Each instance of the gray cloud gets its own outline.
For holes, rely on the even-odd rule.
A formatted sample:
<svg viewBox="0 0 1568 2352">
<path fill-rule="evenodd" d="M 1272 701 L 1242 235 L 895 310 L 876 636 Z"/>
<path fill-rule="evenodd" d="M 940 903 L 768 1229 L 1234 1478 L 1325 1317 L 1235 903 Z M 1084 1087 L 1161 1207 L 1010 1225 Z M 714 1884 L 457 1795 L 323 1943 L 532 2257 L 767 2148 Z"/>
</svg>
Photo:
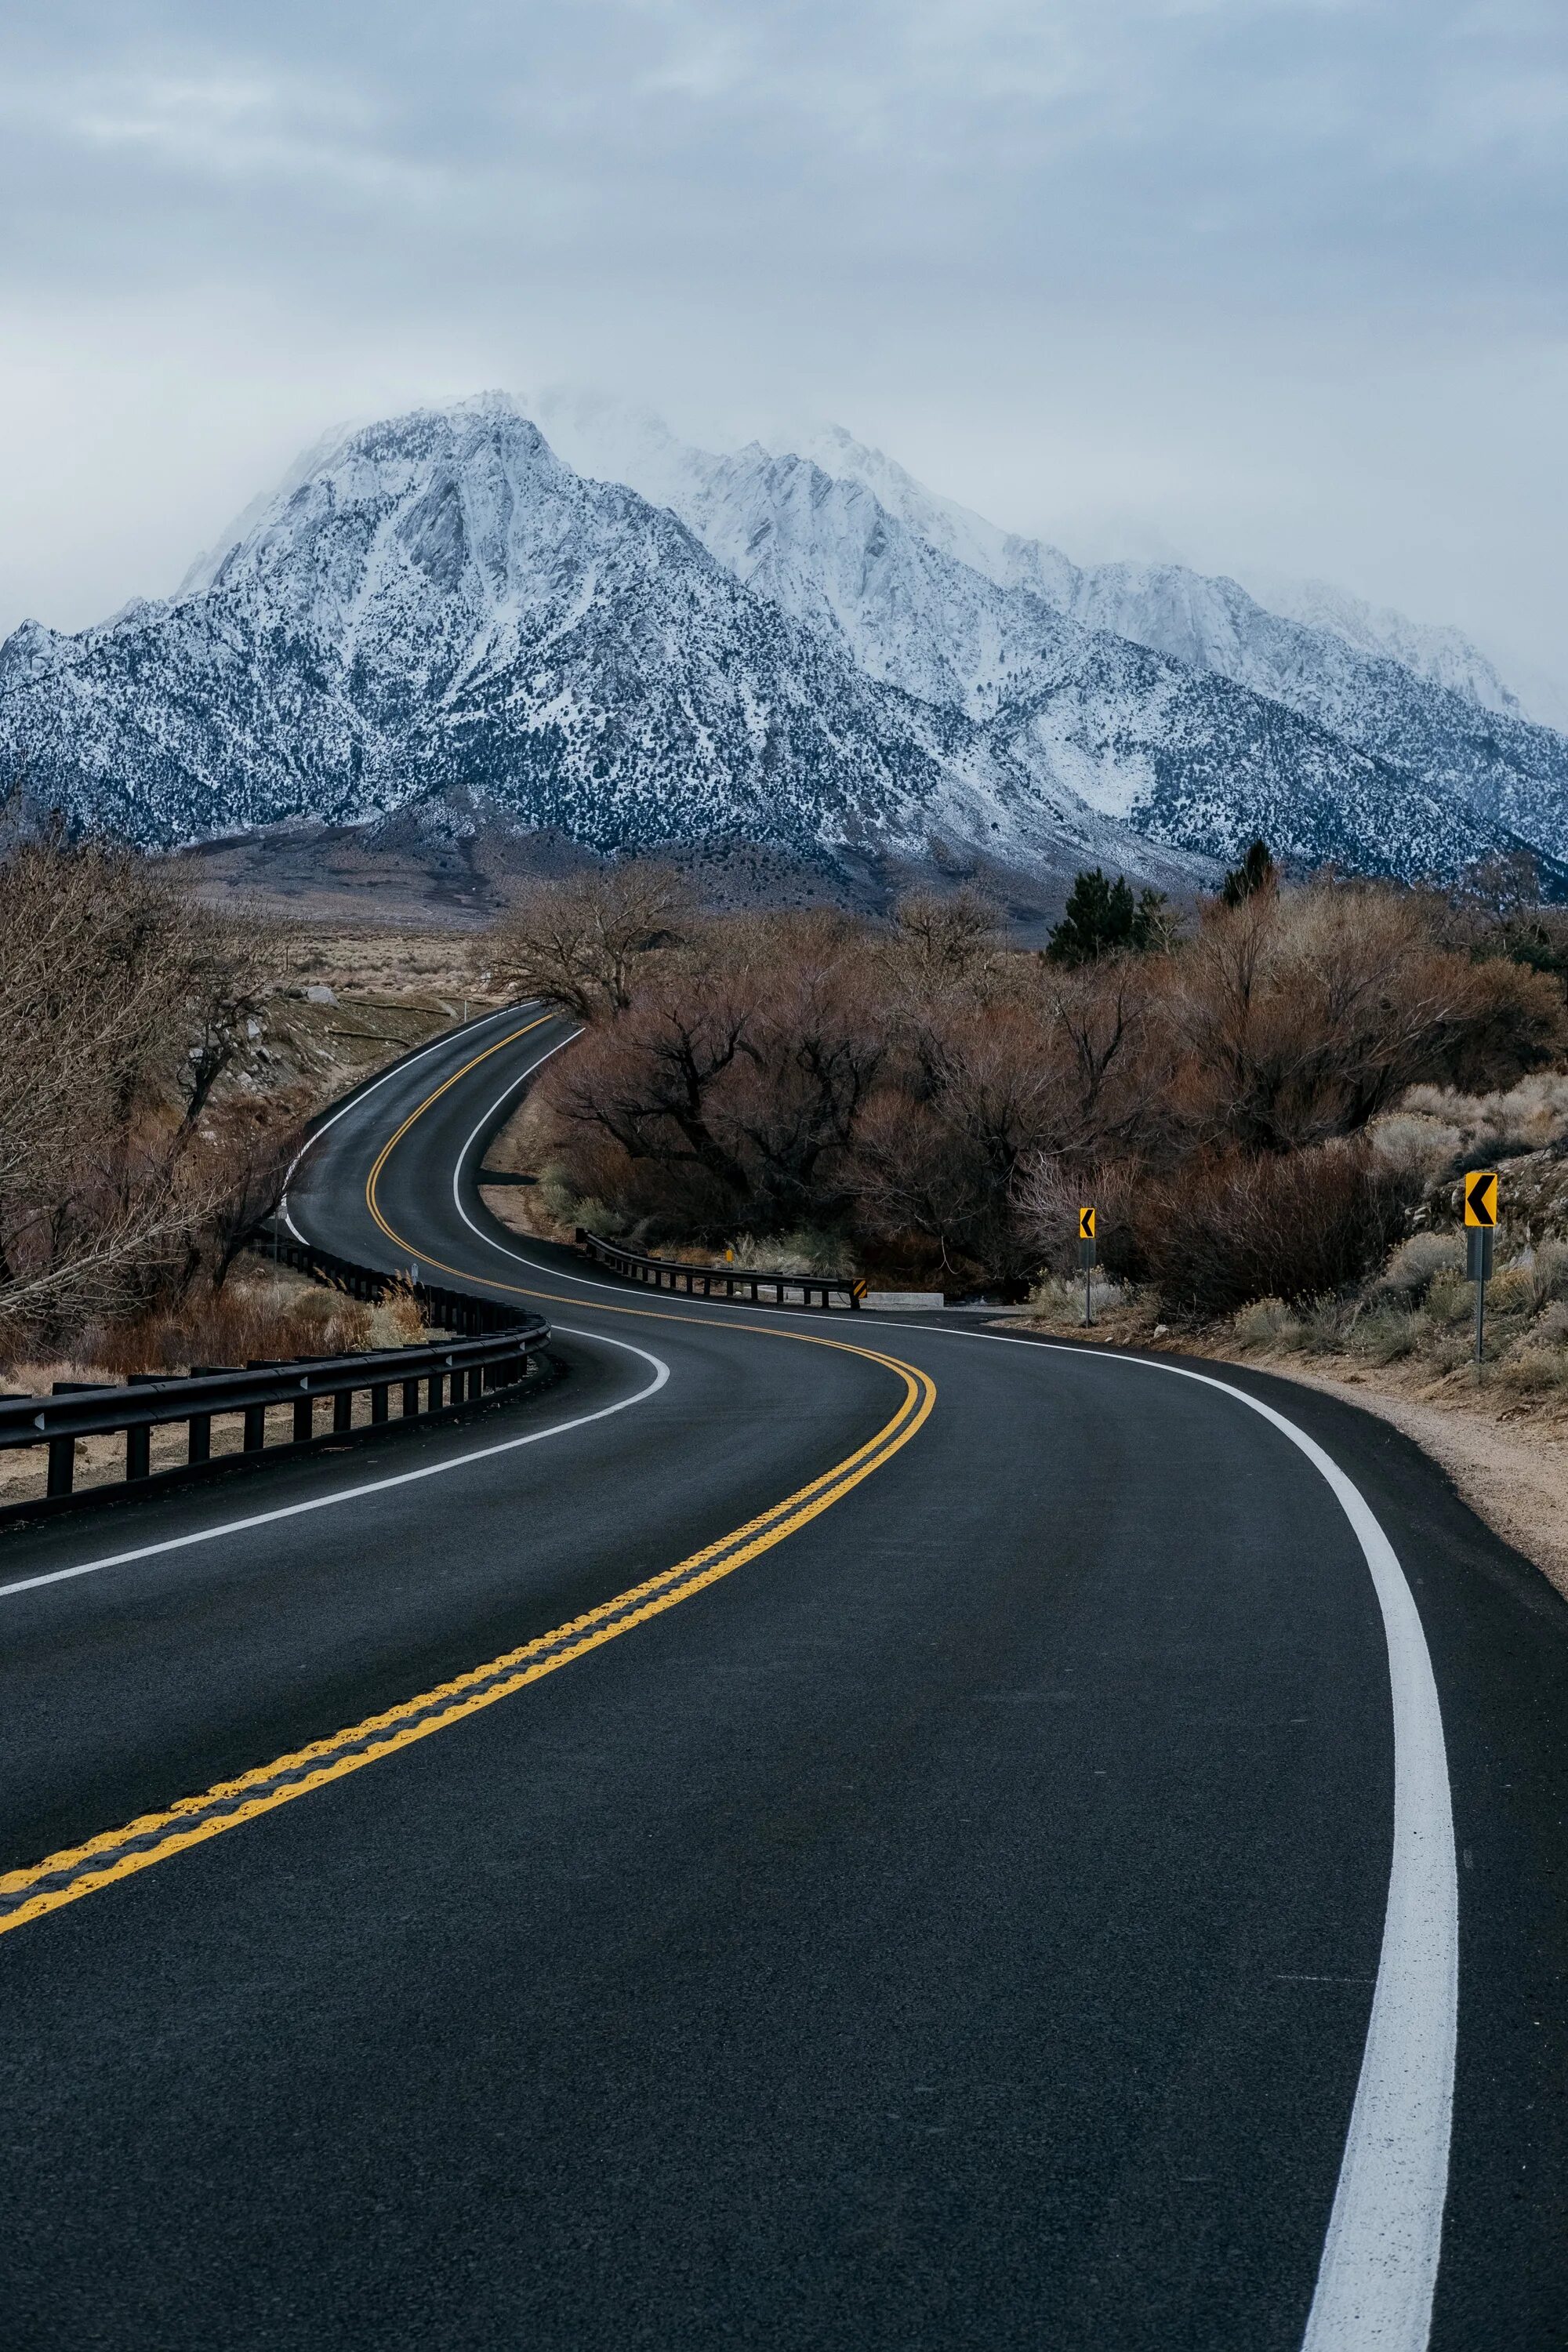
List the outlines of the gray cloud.
<svg viewBox="0 0 1568 2352">
<path fill-rule="evenodd" d="M 879 0 L 847 11 L 809 0 L 577 0 L 577 5 L 276 5 L 264 15 L 183 0 L 58 0 L 0 38 L 1 416 L 16 465 L 0 488 L 0 624 L 28 611 L 71 625 L 176 576 L 196 543 L 331 418 L 500 383 L 586 378 L 664 404 L 696 429 L 740 429 L 782 411 L 831 412 L 1005 522 L 1061 531 L 1076 552 L 1142 540 L 1219 567 L 1316 571 L 1475 629 L 1507 656 L 1551 661 L 1563 619 L 1563 273 L 1568 167 L 1568 37 L 1555 0 Z"/>
</svg>

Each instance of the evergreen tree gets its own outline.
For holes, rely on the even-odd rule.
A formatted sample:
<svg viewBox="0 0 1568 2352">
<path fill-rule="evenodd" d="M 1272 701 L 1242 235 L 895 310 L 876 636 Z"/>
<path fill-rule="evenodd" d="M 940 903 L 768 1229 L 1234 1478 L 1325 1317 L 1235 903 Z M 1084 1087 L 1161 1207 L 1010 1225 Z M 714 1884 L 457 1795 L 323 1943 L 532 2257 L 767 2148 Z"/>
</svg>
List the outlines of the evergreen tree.
<svg viewBox="0 0 1568 2352">
<path fill-rule="evenodd" d="M 1279 877 L 1279 869 L 1265 842 L 1257 837 L 1247 851 L 1239 866 L 1227 872 L 1220 894 L 1222 903 L 1228 908 L 1239 907 L 1247 898 L 1277 888 Z"/>
<path fill-rule="evenodd" d="M 1135 897 L 1126 877 L 1119 876 L 1113 881 L 1098 867 L 1077 874 L 1062 919 L 1050 933 L 1046 952 L 1053 961 L 1078 966 L 1111 955 L 1143 951 L 1164 943 L 1166 930 L 1164 894 L 1149 887 Z"/>
</svg>

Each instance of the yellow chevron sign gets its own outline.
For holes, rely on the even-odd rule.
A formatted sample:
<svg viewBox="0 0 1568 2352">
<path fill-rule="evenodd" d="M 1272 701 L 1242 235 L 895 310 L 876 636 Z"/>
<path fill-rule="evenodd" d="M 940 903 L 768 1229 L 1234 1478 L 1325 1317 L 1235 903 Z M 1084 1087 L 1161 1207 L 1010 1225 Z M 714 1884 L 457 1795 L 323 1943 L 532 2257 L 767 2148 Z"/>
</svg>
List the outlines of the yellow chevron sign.
<svg viewBox="0 0 1568 2352">
<path fill-rule="evenodd" d="M 1096 1211 L 1092 1205 L 1083 1205 L 1079 1211 L 1079 1241 L 1094 1240 L 1096 1234 Z"/>
<path fill-rule="evenodd" d="M 1498 1200 L 1499 1178 L 1493 1171 L 1470 1171 L 1464 1177 L 1464 1223 L 1467 1227 L 1495 1228 L 1498 1222 Z"/>
</svg>

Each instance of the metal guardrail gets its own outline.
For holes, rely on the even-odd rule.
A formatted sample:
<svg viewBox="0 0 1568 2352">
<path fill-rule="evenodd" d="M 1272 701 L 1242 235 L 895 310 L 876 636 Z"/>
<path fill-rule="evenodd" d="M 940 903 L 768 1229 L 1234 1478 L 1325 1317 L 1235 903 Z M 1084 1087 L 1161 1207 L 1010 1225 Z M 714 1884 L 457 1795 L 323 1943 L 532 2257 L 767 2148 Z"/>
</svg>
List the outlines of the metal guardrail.
<svg viewBox="0 0 1568 2352">
<path fill-rule="evenodd" d="M 269 1230 L 258 1244 L 268 1259 L 302 1272 L 355 1299 L 375 1301 L 395 1295 L 413 1297 L 427 1324 L 468 1337 L 541 1320 L 495 1301 L 461 1291 L 363 1266 L 325 1250 Z"/>
<path fill-rule="evenodd" d="M 752 1272 L 730 1267 L 705 1267 L 649 1256 L 576 1228 L 575 1241 L 587 1255 L 609 1270 L 653 1287 L 692 1297 L 742 1298 L 754 1302 L 852 1312 L 861 1307 L 868 1288 L 862 1277 L 830 1279 Z"/>
<path fill-rule="evenodd" d="M 134 1376 L 121 1386 L 58 1383 L 51 1396 L 0 1399 L 0 1450 L 47 1446 L 46 1495 L 0 1506 L 0 1523 L 123 1494 L 130 1487 L 179 1478 L 212 1461 L 212 1423 L 220 1414 L 243 1416 L 240 1450 L 216 1458 L 221 1464 L 267 1453 L 293 1454 L 353 1432 L 354 1396 L 369 1391 L 370 1427 L 445 1412 L 521 1381 L 551 1336 L 545 1318 L 437 1286 L 412 1286 L 326 1253 L 279 1242 L 278 1255 L 353 1296 L 372 1299 L 395 1289 L 412 1296 L 428 1321 L 462 1337 L 363 1353 L 254 1363 L 237 1370 L 201 1368 L 187 1375 Z M 122 1433 L 126 1441 L 123 1478 L 75 1486 L 76 1443 L 86 1436 Z M 152 1431 L 179 1422 L 187 1424 L 186 1461 L 154 1472 L 150 1465 Z M 290 1407 L 290 1437 L 268 1445 L 268 1408 Z M 318 1430 L 315 1412 L 321 1401 L 331 1400 L 331 1423 Z"/>
</svg>

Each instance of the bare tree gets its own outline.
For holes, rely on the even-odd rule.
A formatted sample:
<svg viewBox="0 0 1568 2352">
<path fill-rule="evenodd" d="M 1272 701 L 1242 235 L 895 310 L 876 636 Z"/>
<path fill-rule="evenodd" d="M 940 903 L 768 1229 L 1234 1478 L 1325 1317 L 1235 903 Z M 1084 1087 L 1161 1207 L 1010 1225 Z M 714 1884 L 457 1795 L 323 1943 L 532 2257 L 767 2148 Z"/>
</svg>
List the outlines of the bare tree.
<svg viewBox="0 0 1568 2352">
<path fill-rule="evenodd" d="M 999 944 L 1000 913 L 995 904 L 982 892 L 967 885 L 953 893 L 919 892 L 905 895 L 895 905 L 891 934 L 883 945 L 881 960 L 900 988 L 922 999 L 976 982 L 994 957 Z"/>
<path fill-rule="evenodd" d="M 522 996 L 540 998 L 589 1023 L 618 1015 L 629 1008 L 647 960 L 677 945 L 689 933 L 696 909 L 683 880 L 666 866 L 628 860 L 590 876 L 535 885 L 480 943 L 478 950 L 489 973 Z"/>
<path fill-rule="evenodd" d="M 216 1137 L 200 1135 L 200 1117 L 219 1075 L 232 1063 L 265 979 L 268 943 L 259 929 L 193 907 L 167 867 L 108 844 L 72 841 L 57 824 L 20 834 L 0 860 L 0 1315 L 17 1321 L 124 1309 L 151 1294 L 189 1281 L 231 1178 Z"/>
<path fill-rule="evenodd" d="M 1164 1008 L 1187 1059 L 1192 1108 L 1210 1136 L 1254 1150 L 1280 1151 L 1356 1132 L 1415 1080 L 1436 1074 L 1474 1026 L 1484 999 L 1497 989 L 1468 959 L 1435 946 L 1418 899 L 1373 888 L 1322 883 L 1293 894 L 1258 893 L 1233 908 L 1211 909 L 1198 938 L 1173 967 Z M 1561 1044 L 1560 992 L 1518 971 L 1503 989 L 1521 1015 L 1516 1050 L 1544 1055 Z"/>
<path fill-rule="evenodd" d="M 733 1002 L 697 1006 L 679 997 L 647 1005 L 600 1041 L 598 1053 L 581 1055 L 556 1082 L 555 1105 L 564 1119 L 604 1130 L 633 1162 L 643 1160 L 663 1167 L 697 1169 L 738 1207 L 748 1194 L 744 1168 L 716 1130 L 712 1111 L 716 1085 L 740 1055 L 754 1009 Z"/>
<path fill-rule="evenodd" d="M 608 1136 L 625 1154 L 625 1183 L 646 1210 L 676 1203 L 669 1179 L 686 1171 L 699 1181 L 686 1191 L 686 1213 L 699 1229 L 771 1231 L 833 1215 L 844 1204 L 843 1163 L 887 1055 L 886 1024 L 866 984 L 859 940 L 836 918 L 799 916 L 709 929 L 699 964 L 669 971 L 619 1020 L 582 1043 L 551 1084 L 558 1120 L 584 1133 Z M 662 1171 L 664 1180 L 651 1187 L 637 1174 Z"/>
<path fill-rule="evenodd" d="M 193 904 L 185 908 L 173 946 L 179 966 L 178 982 L 184 1017 L 189 1036 L 182 1075 L 185 1124 L 199 1120 L 218 1082 L 238 1060 L 275 982 L 282 949 L 282 929 L 278 923 L 248 911 L 236 919 Z"/>
</svg>

